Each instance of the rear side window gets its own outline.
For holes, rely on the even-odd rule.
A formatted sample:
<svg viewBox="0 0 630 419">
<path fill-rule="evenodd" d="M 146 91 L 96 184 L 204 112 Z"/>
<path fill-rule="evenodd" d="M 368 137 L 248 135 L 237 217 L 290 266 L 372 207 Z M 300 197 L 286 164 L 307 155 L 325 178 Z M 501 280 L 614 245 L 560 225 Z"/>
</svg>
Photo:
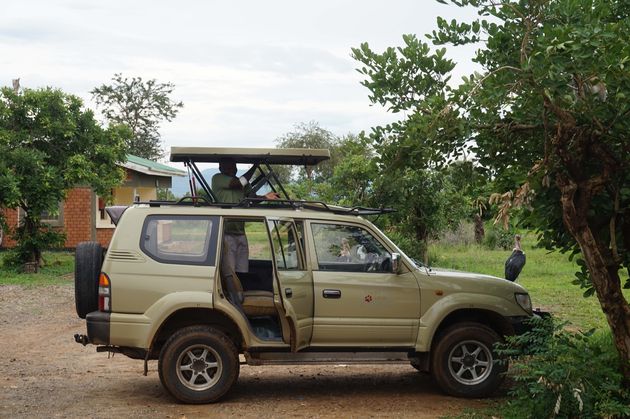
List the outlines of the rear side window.
<svg viewBox="0 0 630 419">
<path fill-rule="evenodd" d="M 218 217 L 198 216 L 152 215 L 145 218 L 140 246 L 143 252 L 155 260 L 162 263 L 202 265 L 214 266 L 215 264 L 218 229 Z"/>
</svg>

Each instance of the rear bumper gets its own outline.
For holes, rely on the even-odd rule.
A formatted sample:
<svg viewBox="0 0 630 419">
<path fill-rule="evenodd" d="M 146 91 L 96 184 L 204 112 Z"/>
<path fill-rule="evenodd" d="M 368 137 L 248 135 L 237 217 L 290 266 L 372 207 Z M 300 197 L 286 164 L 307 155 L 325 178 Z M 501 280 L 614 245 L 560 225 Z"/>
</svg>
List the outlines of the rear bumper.
<svg viewBox="0 0 630 419">
<path fill-rule="evenodd" d="M 109 345 L 110 337 L 110 316 L 112 314 L 98 311 L 94 311 L 86 315 L 87 333 L 89 343 L 97 345 Z"/>
<path fill-rule="evenodd" d="M 509 318 L 515 335 L 520 335 L 529 331 L 532 329 L 532 325 L 528 320 L 532 318 L 528 316 L 520 316 L 518 317 L 513 317 Z M 545 318 L 550 317 L 551 313 L 537 309 L 533 311 L 533 318 Z"/>
</svg>

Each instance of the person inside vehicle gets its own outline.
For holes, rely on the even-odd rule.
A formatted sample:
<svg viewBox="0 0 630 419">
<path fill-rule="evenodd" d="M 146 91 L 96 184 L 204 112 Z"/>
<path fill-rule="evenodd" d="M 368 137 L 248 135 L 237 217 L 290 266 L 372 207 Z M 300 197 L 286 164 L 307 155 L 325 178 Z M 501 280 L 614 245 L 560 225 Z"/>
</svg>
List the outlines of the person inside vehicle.
<svg viewBox="0 0 630 419">
<path fill-rule="evenodd" d="M 211 184 L 212 190 L 220 203 L 237 203 L 248 197 L 263 198 L 272 200 L 279 199 L 279 195 L 273 191 L 261 196 L 253 193 L 249 181 L 255 172 L 258 165 L 253 165 L 243 176 L 237 177 L 237 169 L 236 160 L 229 158 L 221 158 L 219 162 L 219 172 L 212 177 Z M 249 269 L 249 254 L 248 243 L 245 231 L 245 225 L 243 221 L 227 221 L 224 227 L 223 248 L 221 262 L 221 271 L 225 277 L 231 277 L 233 272 L 247 273 Z M 227 280 L 228 284 L 232 282 Z"/>
<path fill-rule="evenodd" d="M 338 261 L 343 262 L 350 262 L 351 260 L 351 255 L 349 242 L 347 238 L 342 238 L 341 241 L 341 246 L 339 254 Z"/>
<path fill-rule="evenodd" d="M 261 196 L 252 193 L 252 189 L 249 181 L 259 166 L 255 163 L 246 173 L 239 177 L 236 176 L 237 172 L 236 160 L 229 158 L 223 158 L 219 160 L 219 169 L 220 173 L 215 174 L 212 178 L 211 185 L 212 189 L 220 203 L 237 203 L 247 197 L 254 198 L 263 198 L 272 200 L 279 199 L 279 195 L 275 192 L 270 192 Z"/>
</svg>

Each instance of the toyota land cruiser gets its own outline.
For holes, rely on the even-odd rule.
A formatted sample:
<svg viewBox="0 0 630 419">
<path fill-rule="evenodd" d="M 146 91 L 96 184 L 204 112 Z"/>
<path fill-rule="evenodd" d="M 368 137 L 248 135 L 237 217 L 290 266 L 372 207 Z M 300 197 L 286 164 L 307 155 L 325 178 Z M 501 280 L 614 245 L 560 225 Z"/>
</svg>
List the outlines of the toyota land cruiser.
<svg viewBox="0 0 630 419">
<path fill-rule="evenodd" d="M 407 362 L 420 371 L 430 372 L 442 389 L 453 396 L 486 397 L 498 388 L 508 365 L 498 360 L 492 345 L 523 329 L 523 322 L 533 315 L 529 294 L 521 285 L 490 276 L 432 269 L 416 264 L 365 217 L 385 210 L 365 208 L 344 208 L 311 201 L 245 199 L 237 204 L 218 203 L 195 163 L 216 162 L 223 156 L 258 166 L 260 174 L 252 183 L 252 189 L 259 190 L 264 186 L 283 192 L 272 169 L 272 164 L 314 164 L 329 157 L 327 150 L 253 150 L 202 148 L 173 148 L 171 160 L 185 162 L 207 194 L 191 197 L 175 202 L 155 201 L 107 209 L 117 227 L 106 251 L 96 242 L 81 243 L 76 250 L 75 290 L 78 316 L 86 319 L 87 335 L 75 334 L 77 343 L 96 345 L 98 351 L 116 352 L 146 362 L 157 358 L 160 381 L 173 398 L 186 403 L 206 403 L 220 400 L 237 380 L 241 363 L 250 365 L 321 363 Z M 226 233 L 236 226 L 244 233 L 247 252 L 246 268 L 239 271 L 222 267 Z"/>
</svg>

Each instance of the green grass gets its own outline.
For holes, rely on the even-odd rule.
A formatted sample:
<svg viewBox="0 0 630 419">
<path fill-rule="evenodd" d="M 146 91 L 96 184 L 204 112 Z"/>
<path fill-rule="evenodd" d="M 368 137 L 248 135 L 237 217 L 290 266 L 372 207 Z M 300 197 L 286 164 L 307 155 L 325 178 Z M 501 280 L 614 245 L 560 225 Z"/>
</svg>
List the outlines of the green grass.
<svg viewBox="0 0 630 419">
<path fill-rule="evenodd" d="M 532 233 L 523 237 L 522 244 L 527 260 L 517 282 L 529 290 L 534 306 L 551 312 L 559 318 L 571 322 L 571 327 L 586 331 L 592 328 L 608 329 L 607 322 L 596 297 L 583 298 L 584 289 L 571 283 L 578 268 L 576 264 L 568 261 L 568 255 L 534 248 L 535 239 Z M 504 277 L 504 263 L 512 251 L 489 250 L 479 246 L 443 246 L 435 243 L 429 247 L 430 265 L 438 267 Z M 630 290 L 623 290 L 626 298 L 630 299 Z"/>
<path fill-rule="evenodd" d="M 17 285 L 28 286 L 51 285 L 72 284 L 74 271 L 74 253 L 68 252 L 44 252 L 43 258 L 45 262 L 45 266 L 41 268 L 39 272 L 35 274 L 25 274 L 11 268 L 4 266 L 4 259 L 7 254 L 6 252 L 0 252 L 0 285 Z"/>
</svg>

